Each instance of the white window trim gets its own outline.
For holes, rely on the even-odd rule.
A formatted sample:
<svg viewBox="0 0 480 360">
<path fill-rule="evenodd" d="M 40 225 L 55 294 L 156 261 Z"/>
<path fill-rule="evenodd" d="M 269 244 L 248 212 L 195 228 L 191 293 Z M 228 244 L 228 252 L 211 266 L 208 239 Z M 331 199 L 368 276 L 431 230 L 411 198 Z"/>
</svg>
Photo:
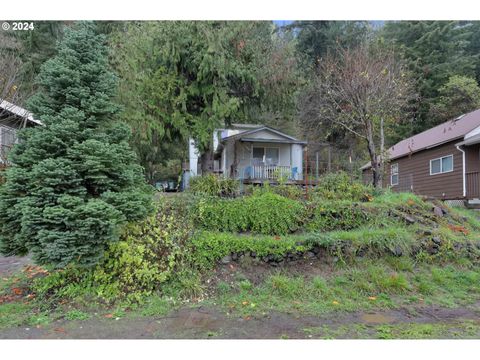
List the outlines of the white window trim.
<svg viewBox="0 0 480 360">
<path fill-rule="evenodd" d="M 399 167 L 398 163 L 393 163 L 395 164 L 391 164 L 390 169 L 390 182 L 391 186 L 395 186 L 398 185 L 399 181 Z M 397 175 L 397 181 L 395 184 L 393 181 L 393 176 L 396 175 Z M 397 170 L 395 174 L 393 173 L 392 169 L 395 165 L 397 169 Z"/>
<path fill-rule="evenodd" d="M 431 159 L 430 162 L 430 176 L 437 175 L 453 172 L 454 170 L 454 159 L 453 154 L 451 154 L 449 155 L 444 156 L 437 158 Z M 447 171 L 443 171 L 443 164 L 442 159 L 450 157 L 452 158 L 452 169 Z M 434 173 L 432 173 L 432 162 L 436 160 L 440 160 L 440 172 Z"/>
</svg>

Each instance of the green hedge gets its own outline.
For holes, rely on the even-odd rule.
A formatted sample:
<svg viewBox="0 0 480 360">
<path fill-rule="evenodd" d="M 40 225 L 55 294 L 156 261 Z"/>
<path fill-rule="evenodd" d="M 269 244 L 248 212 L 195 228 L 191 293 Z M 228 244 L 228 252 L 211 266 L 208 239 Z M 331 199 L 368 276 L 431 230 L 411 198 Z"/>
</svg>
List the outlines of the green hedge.
<svg viewBox="0 0 480 360">
<path fill-rule="evenodd" d="M 248 251 L 255 252 L 257 257 L 272 255 L 284 255 L 288 252 L 304 251 L 307 249 L 303 244 L 304 238 L 300 236 L 268 236 L 242 235 L 220 232 L 201 231 L 194 236 L 192 240 L 194 261 L 195 264 L 201 267 L 208 268 L 212 267 L 219 259 L 234 252 Z"/>
<path fill-rule="evenodd" d="M 305 238 L 305 246 L 319 246 L 326 249 L 331 253 L 342 257 L 349 256 L 354 257 L 362 252 L 366 255 L 381 256 L 392 253 L 407 255 L 411 255 L 412 247 L 416 241 L 415 233 L 406 229 L 405 227 L 391 227 L 382 229 L 376 228 L 367 227 L 349 231 L 335 231 L 327 233 L 314 233 L 308 234 Z"/>
<path fill-rule="evenodd" d="M 267 192 L 246 197 L 234 199 L 205 198 L 200 200 L 195 211 L 195 220 L 198 225 L 207 230 L 215 230 L 229 232 L 251 232 L 261 234 L 276 235 L 280 235 L 294 232 L 302 227 L 305 217 L 305 207 L 301 202 L 294 200 L 285 198 L 279 195 Z"/>
<path fill-rule="evenodd" d="M 312 203 L 312 215 L 306 226 L 307 231 L 321 231 L 344 230 L 351 230 L 367 224 L 374 220 L 370 209 L 362 204 L 342 201 L 343 202 L 330 202 Z"/>
<path fill-rule="evenodd" d="M 218 196 L 223 197 L 232 197 L 238 195 L 239 191 L 239 181 L 235 179 L 218 176 L 214 174 L 208 174 L 206 175 L 193 177 L 190 181 L 190 187 L 189 192 L 198 195 Z"/>
<path fill-rule="evenodd" d="M 326 174 L 319 179 L 318 185 L 314 188 L 313 195 L 316 198 L 327 200 L 339 200 L 362 201 L 368 200 L 374 196 L 380 195 L 381 191 L 370 186 L 365 185 L 355 180 L 347 173 L 340 171 L 341 172 Z"/>
</svg>

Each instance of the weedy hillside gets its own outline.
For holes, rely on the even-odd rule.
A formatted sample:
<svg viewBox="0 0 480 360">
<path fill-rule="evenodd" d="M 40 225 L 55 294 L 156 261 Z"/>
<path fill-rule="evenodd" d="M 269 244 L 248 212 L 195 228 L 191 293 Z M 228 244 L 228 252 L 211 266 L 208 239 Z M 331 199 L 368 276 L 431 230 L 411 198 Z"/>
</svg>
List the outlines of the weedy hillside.
<svg viewBox="0 0 480 360">
<path fill-rule="evenodd" d="M 65 308 L 83 309 L 87 314 L 92 305 L 150 314 L 157 312 L 163 314 L 186 304 L 204 302 L 244 316 L 280 311 L 314 314 L 327 312 L 393 308 L 431 304 L 453 307 L 466 306 L 479 300 L 480 222 L 475 211 L 448 207 L 439 201 L 431 201 L 410 193 L 394 193 L 359 184 L 343 173 L 323 177 L 320 185 L 306 195 L 302 189 L 286 185 L 239 189 L 238 184 L 213 178 L 197 179 L 190 192 L 158 197 L 156 212 L 145 221 L 132 223 L 125 227 L 120 241 L 113 243 L 100 263 L 95 268 L 68 267 L 61 270 L 35 268 L 3 283 L 3 308 L 28 297 L 28 312 L 64 316 Z"/>
</svg>

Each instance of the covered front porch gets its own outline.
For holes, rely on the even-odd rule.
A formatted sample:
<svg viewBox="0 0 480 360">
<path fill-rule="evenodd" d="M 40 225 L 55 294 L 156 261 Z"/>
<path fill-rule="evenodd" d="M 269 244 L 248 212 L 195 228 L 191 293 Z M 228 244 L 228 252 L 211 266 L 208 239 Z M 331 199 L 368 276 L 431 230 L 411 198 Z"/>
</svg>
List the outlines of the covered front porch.
<svg viewBox="0 0 480 360">
<path fill-rule="evenodd" d="M 263 181 L 267 180 L 278 181 L 287 181 L 298 180 L 298 168 L 290 166 L 270 165 L 250 165 L 252 166 L 247 166 L 240 170 L 241 174 L 241 179 L 254 181 L 257 180 Z"/>
<path fill-rule="evenodd" d="M 248 182 L 261 182 L 268 181 L 273 182 L 302 180 L 303 146 L 296 144 L 281 142 L 276 142 L 256 141 L 250 138 L 249 141 L 236 140 L 226 144 L 219 160 L 224 163 L 218 167 L 222 169 L 225 176 L 234 178 Z"/>
</svg>

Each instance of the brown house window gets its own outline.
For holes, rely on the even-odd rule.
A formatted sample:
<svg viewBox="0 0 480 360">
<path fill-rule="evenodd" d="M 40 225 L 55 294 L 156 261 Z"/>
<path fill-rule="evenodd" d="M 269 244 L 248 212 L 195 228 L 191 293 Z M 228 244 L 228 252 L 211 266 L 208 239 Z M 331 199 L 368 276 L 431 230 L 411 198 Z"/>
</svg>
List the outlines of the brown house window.
<svg viewBox="0 0 480 360">
<path fill-rule="evenodd" d="M 398 163 L 396 163 L 391 165 L 391 186 L 398 185 L 399 179 L 399 168 Z"/>
<path fill-rule="evenodd" d="M 443 173 L 452 172 L 453 170 L 453 155 L 449 155 L 447 156 L 430 160 L 430 175 L 440 174 Z"/>
</svg>

